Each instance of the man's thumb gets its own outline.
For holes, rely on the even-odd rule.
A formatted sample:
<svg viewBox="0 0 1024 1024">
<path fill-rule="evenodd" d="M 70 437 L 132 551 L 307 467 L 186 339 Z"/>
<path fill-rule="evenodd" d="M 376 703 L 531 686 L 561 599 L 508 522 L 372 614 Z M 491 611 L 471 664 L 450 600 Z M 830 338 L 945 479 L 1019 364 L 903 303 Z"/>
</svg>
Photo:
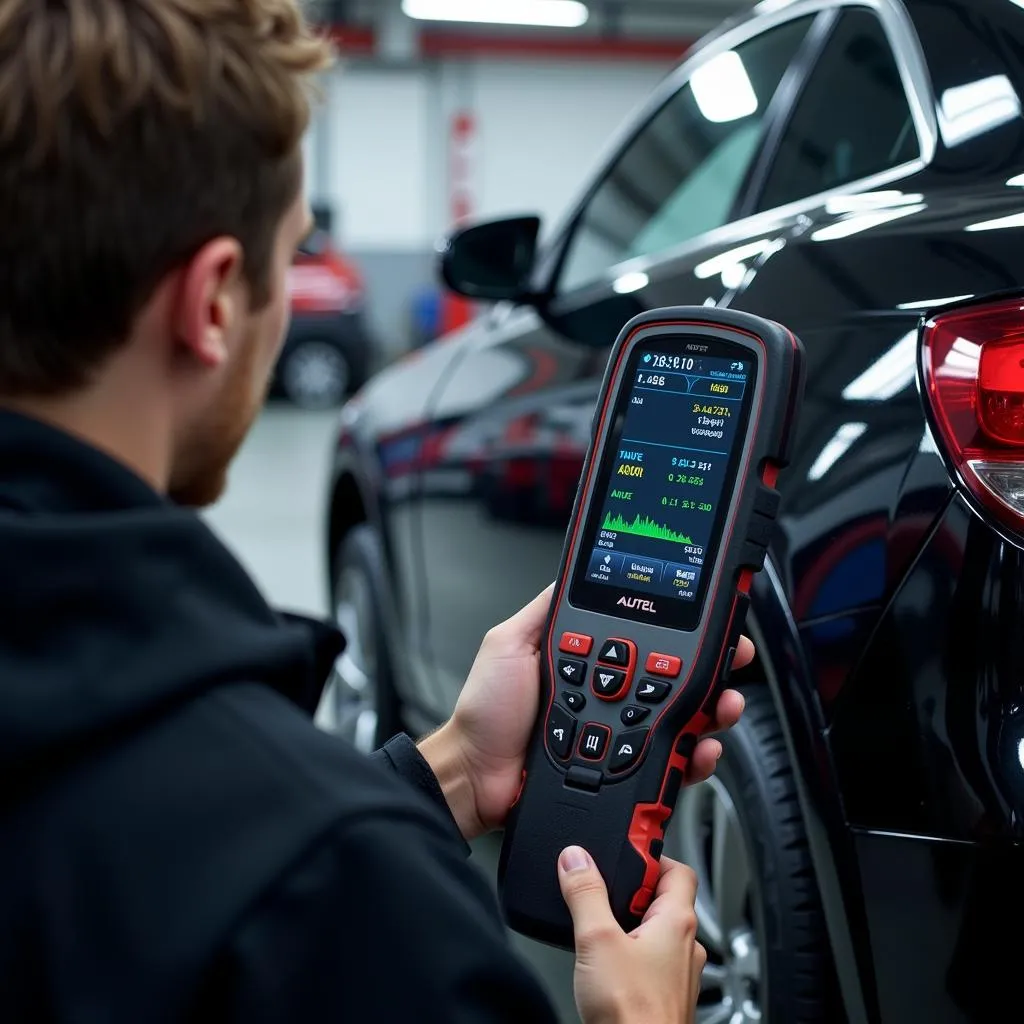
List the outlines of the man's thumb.
<svg viewBox="0 0 1024 1024">
<path fill-rule="evenodd" d="M 605 883 L 593 860 L 582 848 L 573 846 L 563 850 L 558 862 L 558 873 L 561 890 L 573 920 L 577 948 L 608 932 L 609 927 L 618 931 L 618 925 L 611 910 Z"/>
</svg>

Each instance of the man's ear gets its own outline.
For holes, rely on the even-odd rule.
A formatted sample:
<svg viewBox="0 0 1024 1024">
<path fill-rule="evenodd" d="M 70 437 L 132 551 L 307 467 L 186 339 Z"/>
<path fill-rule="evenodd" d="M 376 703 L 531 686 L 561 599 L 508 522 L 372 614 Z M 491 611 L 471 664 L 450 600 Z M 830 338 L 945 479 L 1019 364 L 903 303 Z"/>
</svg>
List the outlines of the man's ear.
<svg viewBox="0 0 1024 1024">
<path fill-rule="evenodd" d="M 213 369 L 222 364 L 228 356 L 230 337 L 238 317 L 244 312 L 238 307 L 243 293 L 240 288 L 243 262 L 243 253 L 239 241 L 228 237 L 221 237 L 212 240 L 201 248 L 184 268 L 181 275 L 176 314 L 177 341 L 205 365 Z"/>
</svg>

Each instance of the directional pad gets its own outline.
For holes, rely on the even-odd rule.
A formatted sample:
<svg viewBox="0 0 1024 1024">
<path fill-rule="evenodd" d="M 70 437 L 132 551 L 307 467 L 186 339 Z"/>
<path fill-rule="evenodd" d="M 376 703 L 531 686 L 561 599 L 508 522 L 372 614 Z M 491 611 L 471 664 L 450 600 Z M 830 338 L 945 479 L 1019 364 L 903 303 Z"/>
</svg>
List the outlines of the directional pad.
<svg viewBox="0 0 1024 1024">
<path fill-rule="evenodd" d="M 597 659 L 604 664 L 627 666 L 630 660 L 629 646 L 623 640 L 615 639 L 609 639 L 602 645 Z"/>
<path fill-rule="evenodd" d="M 624 671 L 605 667 L 598 665 L 594 670 L 592 680 L 593 689 L 596 695 L 606 700 L 614 700 L 622 696 L 627 686 L 627 677 Z"/>
</svg>

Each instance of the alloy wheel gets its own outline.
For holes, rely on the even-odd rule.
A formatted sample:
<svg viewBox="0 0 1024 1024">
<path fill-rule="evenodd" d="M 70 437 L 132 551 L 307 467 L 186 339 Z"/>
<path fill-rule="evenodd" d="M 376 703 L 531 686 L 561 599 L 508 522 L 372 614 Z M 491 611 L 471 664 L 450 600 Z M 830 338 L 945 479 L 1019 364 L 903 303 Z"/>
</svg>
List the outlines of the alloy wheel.
<svg viewBox="0 0 1024 1024">
<path fill-rule="evenodd" d="M 282 384 L 285 392 L 293 402 L 303 408 L 314 409 L 324 409 L 339 404 L 344 398 L 349 384 L 349 368 L 344 356 L 335 346 L 322 341 L 311 340 L 300 343 L 287 357 L 282 372 Z"/>
<path fill-rule="evenodd" d="M 375 750 L 379 723 L 374 606 L 370 584 L 364 573 L 353 567 L 344 567 L 338 579 L 335 618 L 346 639 L 346 648 L 336 661 L 328 685 L 321 724 L 326 728 L 345 737 L 359 750 L 368 753 Z"/>
<path fill-rule="evenodd" d="M 698 884 L 696 907 L 699 940 L 707 951 L 707 963 L 703 973 L 697 1020 L 699 1024 L 751 1024 L 763 1021 L 762 1008 L 764 1001 L 760 928 L 757 919 L 750 857 L 734 802 L 721 780 L 714 776 L 705 783 L 684 790 L 670 826 L 674 848 L 680 851 L 681 859 L 696 872 Z"/>
</svg>

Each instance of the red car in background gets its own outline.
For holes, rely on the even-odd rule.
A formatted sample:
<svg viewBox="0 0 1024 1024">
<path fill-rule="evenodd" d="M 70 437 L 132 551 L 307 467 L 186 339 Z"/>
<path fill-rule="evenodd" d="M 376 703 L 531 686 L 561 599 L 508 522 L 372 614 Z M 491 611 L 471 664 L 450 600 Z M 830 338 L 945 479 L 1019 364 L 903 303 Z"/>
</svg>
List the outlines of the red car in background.
<svg viewBox="0 0 1024 1024">
<path fill-rule="evenodd" d="M 274 391 L 300 407 L 314 409 L 335 407 L 364 383 L 373 368 L 372 342 L 366 326 L 364 280 L 357 266 L 337 250 L 326 231 L 316 228 L 301 246 L 289 274 L 291 313 L 290 329 L 276 367 Z"/>
</svg>

